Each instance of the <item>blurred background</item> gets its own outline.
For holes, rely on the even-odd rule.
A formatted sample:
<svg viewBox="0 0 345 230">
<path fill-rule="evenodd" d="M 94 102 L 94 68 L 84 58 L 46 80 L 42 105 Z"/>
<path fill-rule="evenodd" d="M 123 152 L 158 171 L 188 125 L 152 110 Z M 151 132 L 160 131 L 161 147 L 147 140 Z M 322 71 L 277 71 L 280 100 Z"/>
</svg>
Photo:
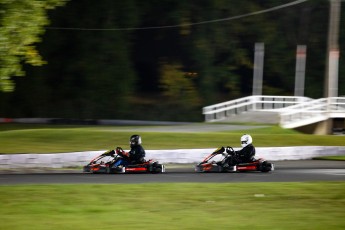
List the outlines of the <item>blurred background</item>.
<svg viewBox="0 0 345 230">
<path fill-rule="evenodd" d="M 259 42 L 265 44 L 265 53 L 262 95 L 294 95 L 296 51 L 297 45 L 307 45 L 307 53 L 304 96 L 315 98 L 324 97 L 330 1 L 324 0 L 303 1 L 269 0 L 200 0 L 196 1 L 156 0 L 145 1 L 137 0 L 116 1 L 110 0 L 95 1 L 91 0 L 49 0 L 45 1 L 31 0 L 21 1 L 1 1 L 0 82 L 0 117 L 31 117 L 89 119 L 120 119 L 190 121 L 203 121 L 201 110 L 204 106 L 245 96 L 251 95 L 253 82 L 254 45 Z M 339 95 L 345 95 L 345 60 L 340 56 L 339 65 Z M 345 43 L 345 30 L 339 29 L 339 50 L 343 51 Z M 344 25 L 345 13 L 340 17 L 340 28 Z M 278 9 L 262 13 L 258 13 L 275 7 Z M 297 2 L 286 7 L 278 7 L 292 2 Z"/>
</svg>

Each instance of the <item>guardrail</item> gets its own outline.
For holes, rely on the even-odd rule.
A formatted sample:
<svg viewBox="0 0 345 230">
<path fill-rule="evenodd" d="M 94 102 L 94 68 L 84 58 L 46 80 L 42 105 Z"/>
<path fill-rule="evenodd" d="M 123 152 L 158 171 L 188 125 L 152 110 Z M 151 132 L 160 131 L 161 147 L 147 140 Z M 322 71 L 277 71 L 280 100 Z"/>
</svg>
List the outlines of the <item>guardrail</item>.
<svg viewBox="0 0 345 230">
<path fill-rule="evenodd" d="M 100 151 L 77 152 L 69 153 L 45 154 L 8 154 L 0 155 L 0 169 L 10 169 L 41 168 L 58 168 L 79 167 L 88 164 L 90 160 L 106 151 L 102 150 Z M 345 155 L 345 146 L 300 146 L 296 147 L 276 147 L 272 148 L 268 147 L 256 147 L 256 157 L 272 161 L 285 160 L 302 160 L 320 156 L 330 156 Z M 217 148 L 212 149 L 187 149 L 165 150 L 146 150 L 146 159 L 155 159 L 164 164 L 173 163 L 198 163 Z"/>
</svg>

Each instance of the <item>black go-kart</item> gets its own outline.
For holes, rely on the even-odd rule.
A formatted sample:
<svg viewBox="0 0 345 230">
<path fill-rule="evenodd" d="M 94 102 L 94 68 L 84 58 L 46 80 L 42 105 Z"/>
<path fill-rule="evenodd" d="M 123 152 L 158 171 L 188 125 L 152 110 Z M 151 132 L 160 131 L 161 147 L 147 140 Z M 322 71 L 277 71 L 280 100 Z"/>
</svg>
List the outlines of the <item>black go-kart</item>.
<svg viewBox="0 0 345 230">
<path fill-rule="evenodd" d="M 138 164 L 130 164 L 114 166 L 116 162 L 122 159 L 128 159 L 128 154 L 120 148 L 118 147 L 115 152 L 114 150 L 108 151 L 98 156 L 91 160 L 88 164 L 83 167 L 83 172 L 92 173 L 105 173 L 109 174 L 124 173 L 165 173 L 165 166 L 157 161 L 151 159 L 147 161 L 143 161 L 142 163 Z"/>
<path fill-rule="evenodd" d="M 245 172 L 252 171 L 267 172 L 274 171 L 274 164 L 268 162 L 262 158 L 256 159 L 250 162 L 246 163 L 240 163 L 233 165 L 228 165 L 227 161 L 228 162 L 238 162 L 236 153 L 233 148 L 228 146 L 227 148 L 222 147 L 217 149 L 209 155 L 200 163 L 195 166 L 195 171 L 198 172 Z M 228 158 L 234 158 L 233 160 Z"/>
</svg>

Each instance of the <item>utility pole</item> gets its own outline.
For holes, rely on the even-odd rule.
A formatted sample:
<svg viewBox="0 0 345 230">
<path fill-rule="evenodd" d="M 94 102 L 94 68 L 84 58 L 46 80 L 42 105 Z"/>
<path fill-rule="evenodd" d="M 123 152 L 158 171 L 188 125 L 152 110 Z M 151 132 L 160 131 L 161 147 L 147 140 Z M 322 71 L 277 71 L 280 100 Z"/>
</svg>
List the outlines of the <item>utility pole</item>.
<svg viewBox="0 0 345 230">
<path fill-rule="evenodd" d="M 264 43 L 255 43 L 254 65 L 253 80 L 253 88 L 252 95 L 262 95 L 263 76 L 264 56 Z"/>
<path fill-rule="evenodd" d="M 305 76 L 306 56 L 306 52 L 307 48 L 306 45 L 299 45 L 297 46 L 296 57 L 296 64 L 295 83 L 295 89 L 294 96 L 304 96 L 305 80 Z"/>
<path fill-rule="evenodd" d="M 340 0 L 329 0 L 330 2 L 329 20 L 328 37 L 328 44 L 326 68 L 325 91 L 325 97 L 338 97 L 338 76 L 339 54 L 339 47 L 338 43 L 339 35 L 339 24 L 340 20 L 341 2 Z"/>
<path fill-rule="evenodd" d="M 338 41 L 339 37 L 339 25 L 340 21 L 341 1 L 339 0 L 329 0 L 330 2 L 329 18 L 328 39 L 328 44 L 326 68 L 325 89 L 325 97 L 328 97 L 328 111 L 330 106 L 330 97 L 338 97 L 338 83 L 339 49 Z M 332 118 L 328 118 L 325 122 L 325 134 L 332 134 L 333 122 Z"/>
</svg>

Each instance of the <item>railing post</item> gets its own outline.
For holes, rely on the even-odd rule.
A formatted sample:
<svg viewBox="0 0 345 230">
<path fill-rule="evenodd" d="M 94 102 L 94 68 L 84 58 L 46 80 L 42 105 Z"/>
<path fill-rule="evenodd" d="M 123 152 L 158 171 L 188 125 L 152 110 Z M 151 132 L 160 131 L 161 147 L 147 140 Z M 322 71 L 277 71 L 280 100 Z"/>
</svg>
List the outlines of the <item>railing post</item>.
<svg viewBox="0 0 345 230">
<path fill-rule="evenodd" d="M 253 96 L 251 99 L 253 106 L 253 111 L 256 111 L 257 110 L 256 106 L 257 96 Z"/>
</svg>

